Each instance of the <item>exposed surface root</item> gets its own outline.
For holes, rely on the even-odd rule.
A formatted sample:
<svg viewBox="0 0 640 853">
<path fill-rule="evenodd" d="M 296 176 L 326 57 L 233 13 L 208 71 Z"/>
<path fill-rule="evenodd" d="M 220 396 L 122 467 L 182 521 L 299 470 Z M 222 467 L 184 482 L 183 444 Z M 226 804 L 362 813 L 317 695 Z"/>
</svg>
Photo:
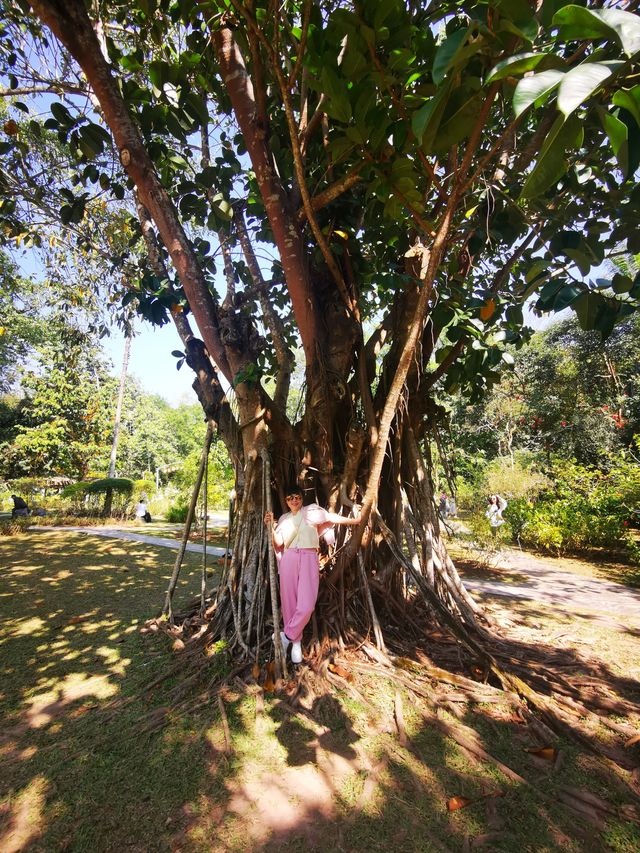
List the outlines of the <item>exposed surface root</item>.
<svg viewBox="0 0 640 853">
<path fill-rule="evenodd" d="M 635 700 L 633 683 L 612 684 L 610 675 L 599 671 L 599 663 L 577 657 L 575 651 L 517 642 L 492 633 L 483 636 L 482 656 L 477 657 L 434 622 L 425 611 L 413 610 L 411 618 L 416 630 L 408 637 L 401 630 L 386 630 L 387 652 L 380 651 L 368 637 L 346 632 L 339 640 L 325 632 L 324 639 L 313 642 L 305 664 L 296 668 L 288 680 L 276 682 L 272 643 L 264 643 L 256 660 L 239 661 L 224 651 L 216 651 L 202 621 L 192 618 L 179 629 L 158 622 L 158 631 L 167 635 L 178 657 L 165 678 L 176 680 L 167 692 L 169 704 L 175 707 L 188 702 L 198 688 L 205 685 L 208 698 L 218 697 L 220 689 L 236 680 L 268 694 L 277 693 L 288 706 L 302 712 L 311 708 L 319 697 L 336 690 L 344 692 L 366 707 L 372 704 L 357 686 L 353 673 L 386 679 L 429 705 L 433 714 L 442 709 L 456 717 L 461 708 L 500 702 L 527 725 L 541 746 L 551 746 L 558 736 L 572 740 L 586 750 L 625 771 L 632 771 L 638 764 L 634 740 L 640 721 L 640 706 Z M 396 713 L 396 726 L 403 726 Z"/>
</svg>

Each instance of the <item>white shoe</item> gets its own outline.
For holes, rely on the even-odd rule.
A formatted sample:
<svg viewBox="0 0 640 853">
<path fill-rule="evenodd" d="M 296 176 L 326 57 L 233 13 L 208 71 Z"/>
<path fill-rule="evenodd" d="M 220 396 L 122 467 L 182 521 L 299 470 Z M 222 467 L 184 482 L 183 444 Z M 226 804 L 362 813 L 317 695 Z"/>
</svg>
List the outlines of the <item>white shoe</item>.
<svg viewBox="0 0 640 853">
<path fill-rule="evenodd" d="M 293 663 L 297 664 L 301 663 L 303 658 L 302 653 L 301 642 L 293 642 L 292 646 L 291 659 Z"/>
<path fill-rule="evenodd" d="M 280 640 L 282 649 L 285 656 L 288 648 L 291 642 L 284 632 L 285 631 L 280 631 Z M 275 632 L 272 637 L 275 643 Z"/>
</svg>

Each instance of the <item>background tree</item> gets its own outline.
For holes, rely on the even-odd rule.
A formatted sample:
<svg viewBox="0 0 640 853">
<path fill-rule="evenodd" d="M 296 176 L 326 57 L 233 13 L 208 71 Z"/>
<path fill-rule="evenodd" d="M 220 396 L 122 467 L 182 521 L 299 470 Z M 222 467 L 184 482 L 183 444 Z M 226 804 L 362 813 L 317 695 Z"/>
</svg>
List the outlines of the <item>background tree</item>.
<svg viewBox="0 0 640 853">
<path fill-rule="evenodd" d="M 460 395 L 451 418 L 454 444 L 471 456 L 481 452 L 485 460 L 501 455 L 513 457 L 513 451 L 520 450 L 548 458 L 552 455 L 567 459 L 574 458 L 581 464 L 599 464 L 612 452 L 631 446 L 633 438 L 640 430 L 638 415 L 638 377 L 640 369 L 639 324 L 637 314 L 617 326 L 605 341 L 597 333 L 581 330 L 575 319 L 563 320 L 538 333 L 514 355 L 514 365 L 488 395 L 472 407 Z"/>
<path fill-rule="evenodd" d="M 3 446 L 3 474 L 8 478 L 62 474 L 78 478 L 85 478 L 90 469 L 100 468 L 100 457 L 110 436 L 110 419 L 113 384 L 90 341 L 81 330 L 67 325 L 66 320 L 52 315 L 47 319 L 53 341 L 41 348 L 40 361 L 43 371 L 28 370 L 23 373 L 20 384 L 26 396 L 20 402 L 12 439 Z"/>
</svg>

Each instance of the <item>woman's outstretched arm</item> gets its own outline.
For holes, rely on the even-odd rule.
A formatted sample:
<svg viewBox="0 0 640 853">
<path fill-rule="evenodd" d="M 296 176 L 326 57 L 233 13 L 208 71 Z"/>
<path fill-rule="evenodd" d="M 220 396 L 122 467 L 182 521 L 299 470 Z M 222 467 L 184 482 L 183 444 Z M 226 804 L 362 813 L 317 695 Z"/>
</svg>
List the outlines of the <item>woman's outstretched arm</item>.
<svg viewBox="0 0 640 853">
<path fill-rule="evenodd" d="M 359 510 L 356 517 L 346 517 L 338 514 L 325 511 L 326 518 L 327 522 L 338 525 L 351 526 L 355 526 L 359 524 L 360 520 L 360 514 Z"/>
</svg>

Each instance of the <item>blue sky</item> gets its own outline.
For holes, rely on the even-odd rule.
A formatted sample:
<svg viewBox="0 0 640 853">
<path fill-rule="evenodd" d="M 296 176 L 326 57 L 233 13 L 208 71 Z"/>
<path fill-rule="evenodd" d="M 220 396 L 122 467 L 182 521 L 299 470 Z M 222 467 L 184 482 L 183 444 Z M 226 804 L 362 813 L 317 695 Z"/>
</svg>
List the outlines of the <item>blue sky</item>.
<svg viewBox="0 0 640 853">
<path fill-rule="evenodd" d="M 169 323 L 162 327 L 156 327 L 138 320 L 136 326 L 136 335 L 132 342 L 128 374 L 138 378 L 146 392 L 160 395 L 174 406 L 183 402 L 196 403 L 197 399 L 191 386 L 194 376 L 193 372 L 184 364 L 181 370 L 176 370 L 176 358 L 171 355 L 171 350 L 182 350 L 182 344 L 173 323 Z M 111 335 L 103 341 L 104 352 L 113 364 L 113 375 L 119 375 L 124 347 L 124 337 L 118 329 L 113 329 Z"/>
</svg>

